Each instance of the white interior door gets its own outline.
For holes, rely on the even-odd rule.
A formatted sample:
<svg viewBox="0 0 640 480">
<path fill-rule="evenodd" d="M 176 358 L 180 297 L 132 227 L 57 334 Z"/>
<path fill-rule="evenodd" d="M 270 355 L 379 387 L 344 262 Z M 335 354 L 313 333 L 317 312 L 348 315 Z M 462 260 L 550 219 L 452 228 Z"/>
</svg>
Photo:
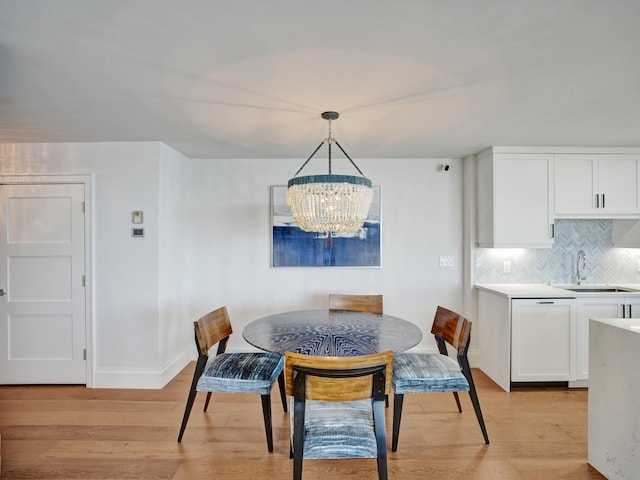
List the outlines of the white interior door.
<svg viewBox="0 0 640 480">
<path fill-rule="evenodd" d="M 0 384 L 87 383 L 86 361 L 85 276 L 84 184 L 21 184 L 17 185 L 0 185 L 0 288 L 4 294 L 0 299 Z"/>
</svg>

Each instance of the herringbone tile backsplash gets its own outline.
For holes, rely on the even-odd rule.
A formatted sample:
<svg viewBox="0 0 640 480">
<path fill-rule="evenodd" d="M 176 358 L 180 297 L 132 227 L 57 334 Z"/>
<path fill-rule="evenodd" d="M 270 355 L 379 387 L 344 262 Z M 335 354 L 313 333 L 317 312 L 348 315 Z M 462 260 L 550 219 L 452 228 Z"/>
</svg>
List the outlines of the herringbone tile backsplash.
<svg viewBox="0 0 640 480">
<path fill-rule="evenodd" d="M 583 249 L 586 255 L 585 283 L 597 284 L 610 283 L 640 283 L 640 274 L 637 270 L 637 262 L 640 258 L 640 249 L 632 249 L 612 248 L 612 220 L 555 220 L 555 240 L 552 249 L 494 249 L 476 248 L 475 265 L 475 283 L 573 283 L 576 267 L 577 252 Z M 504 273 L 505 260 L 510 264 L 510 273 Z"/>
</svg>

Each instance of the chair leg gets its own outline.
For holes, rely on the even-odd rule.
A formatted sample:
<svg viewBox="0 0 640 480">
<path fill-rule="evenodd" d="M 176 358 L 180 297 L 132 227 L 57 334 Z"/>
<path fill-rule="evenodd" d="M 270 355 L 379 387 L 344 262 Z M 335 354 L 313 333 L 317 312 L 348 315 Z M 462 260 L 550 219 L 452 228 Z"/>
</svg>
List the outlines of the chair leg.
<svg viewBox="0 0 640 480">
<path fill-rule="evenodd" d="M 196 389 L 197 383 L 203 371 L 206 364 L 207 358 L 206 356 L 199 356 L 196 366 L 186 405 L 180 430 L 178 437 L 177 442 L 181 442 L 194 402 L 197 393 Z"/>
<path fill-rule="evenodd" d="M 393 421 L 392 444 L 392 451 L 395 452 L 397 451 L 397 447 L 399 434 L 402 411 L 403 402 L 404 394 L 394 394 L 394 402 Z"/>
<path fill-rule="evenodd" d="M 462 411 L 462 409 L 460 401 L 458 392 L 456 390 L 453 394 L 457 405 L 458 411 L 460 414 Z"/>
<path fill-rule="evenodd" d="M 462 362 L 462 365 L 461 365 L 463 373 L 467 379 L 470 388 L 469 392 L 472 403 L 484 438 L 486 444 L 490 443 L 480 406 L 479 401 L 469 365 L 468 362 Z"/>
<path fill-rule="evenodd" d="M 373 401 L 373 414 L 375 434 L 377 445 L 377 463 L 379 480 L 388 480 L 387 467 L 387 463 L 385 423 L 385 416 L 384 412 L 386 407 L 383 405 L 382 400 L 378 401 Z"/>
<path fill-rule="evenodd" d="M 206 412 L 207 412 L 208 407 L 212 393 L 213 392 L 207 392 L 206 399 L 204 405 L 203 411 Z"/>
<path fill-rule="evenodd" d="M 469 393 L 482 433 L 486 444 L 490 443 L 483 417 L 480 407 L 479 402 L 476 391 L 474 386 L 471 386 Z"/>
<path fill-rule="evenodd" d="M 305 406 L 305 401 L 294 401 L 294 411 L 293 454 L 293 480 L 302 480 L 302 475 L 304 439 Z"/>
<path fill-rule="evenodd" d="M 285 384 L 284 372 L 281 372 L 278 378 L 279 389 L 283 407 L 284 412 L 287 412 L 288 410 L 286 397 Z"/>
<path fill-rule="evenodd" d="M 264 423 L 267 442 L 269 452 L 273 452 L 273 440 L 272 431 L 271 408 L 271 397 L 270 393 L 265 395 L 261 395 Z"/>
</svg>

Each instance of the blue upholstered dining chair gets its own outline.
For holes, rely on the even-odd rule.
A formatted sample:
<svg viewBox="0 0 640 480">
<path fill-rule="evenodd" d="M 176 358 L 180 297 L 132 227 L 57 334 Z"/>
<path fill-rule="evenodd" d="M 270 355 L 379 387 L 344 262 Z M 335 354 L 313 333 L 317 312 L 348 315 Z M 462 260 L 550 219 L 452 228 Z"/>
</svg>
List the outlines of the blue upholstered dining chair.
<svg viewBox="0 0 640 480">
<path fill-rule="evenodd" d="M 435 338 L 440 353 L 417 353 L 405 352 L 396 354 L 394 361 L 393 382 L 394 394 L 394 405 L 392 451 L 397 451 L 398 441 L 404 396 L 408 393 L 453 392 L 459 412 L 462 412 L 458 391 L 468 391 L 486 444 L 490 444 L 467 356 L 470 340 L 471 322 L 460 315 L 438 305 L 431 331 Z M 447 344 L 451 345 L 457 352 L 457 361 L 447 355 Z"/>
<path fill-rule="evenodd" d="M 387 480 L 386 435 L 384 397 L 389 392 L 393 360 L 393 351 L 368 355 L 347 357 L 334 357 L 312 356 L 288 352 L 285 353 L 285 373 L 287 394 L 293 397 L 291 451 L 293 459 L 293 479 L 298 480 L 302 478 L 303 459 L 362 458 L 377 458 L 378 480 Z"/>
<path fill-rule="evenodd" d="M 178 439 L 181 442 L 197 392 L 206 390 L 207 394 L 203 410 L 207 411 L 212 392 L 252 393 L 261 395 L 265 430 L 269 452 L 273 451 L 272 421 L 271 414 L 271 390 L 278 379 L 283 408 L 286 413 L 287 409 L 283 369 L 284 365 L 284 356 L 277 354 L 256 352 L 224 353 L 232 330 L 227 308 L 223 306 L 205 315 L 194 323 L 195 339 L 198 357 Z M 218 343 L 217 354 L 210 358 L 209 351 Z"/>
</svg>

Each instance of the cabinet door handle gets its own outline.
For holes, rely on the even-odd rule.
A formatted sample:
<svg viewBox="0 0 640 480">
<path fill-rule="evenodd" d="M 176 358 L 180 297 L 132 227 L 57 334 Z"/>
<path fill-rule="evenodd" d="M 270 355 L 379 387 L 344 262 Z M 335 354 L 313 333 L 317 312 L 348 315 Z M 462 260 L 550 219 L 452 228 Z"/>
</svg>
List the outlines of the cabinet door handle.
<svg viewBox="0 0 640 480">
<path fill-rule="evenodd" d="M 622 318 L 632 318 L 631 305 L 632 304 L 625 304 L 627 305 L 622 305 Z"/>
<path fill-rule="evenodd" d="M 602 194 L 602 208 L 605 208 L 605 194 Z"/>
<path fill-rule="evenodd" d="M 535 303 L 539 304 L 555 304 L 555 302 L 553 301 L 539 301 Z"/>
<path fill-rule="evenodd" d="M 600 208 L 599 205 L 599 194 L 596 194 L 595 196 L 596 204 L 596 208 Z"/>
<path fill-rule="evenodd" d="M 552 222 L 552 224 L 550 224 L 550 238 L 555 238 L 555 226 Z"/>
</svg>

